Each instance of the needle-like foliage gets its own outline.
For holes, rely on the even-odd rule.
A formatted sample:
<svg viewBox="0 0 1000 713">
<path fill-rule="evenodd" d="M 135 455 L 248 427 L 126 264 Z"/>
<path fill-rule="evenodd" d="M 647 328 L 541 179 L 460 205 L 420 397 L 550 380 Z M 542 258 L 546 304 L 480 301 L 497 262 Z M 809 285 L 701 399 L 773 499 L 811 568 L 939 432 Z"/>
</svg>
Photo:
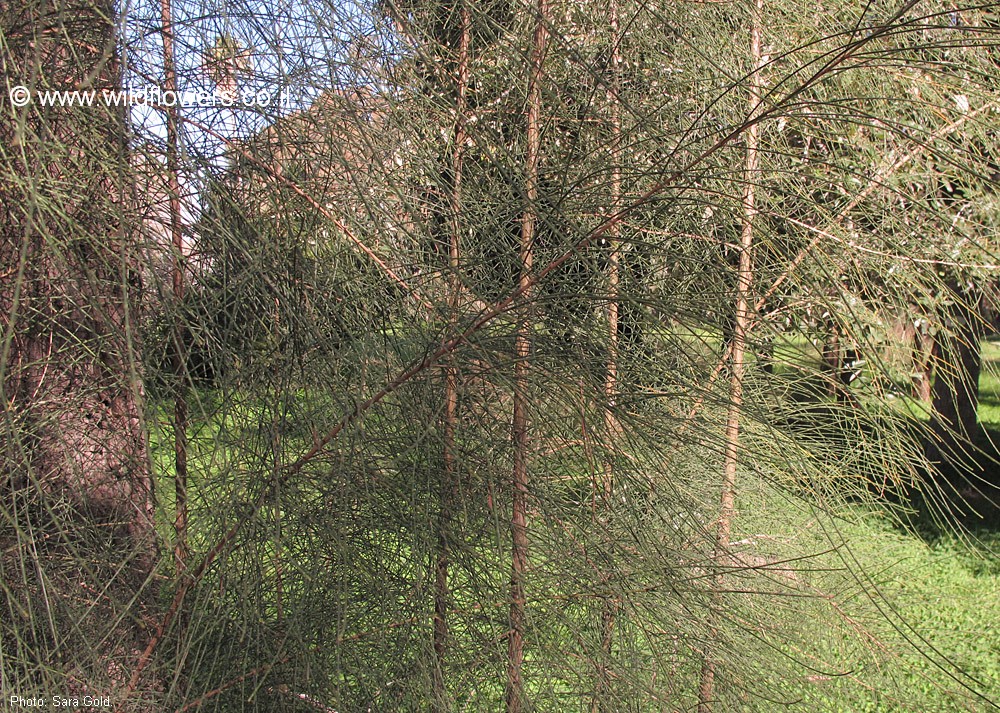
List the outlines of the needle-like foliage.
<svg viewBox="0 0 1000 713">
<path fill-rule="evenodd" d="M 3 496 L 0 500 L 0 693 L 9 697 L 106 695 L 119 711 L 560 711 L 987 710 L 1000 700 L 1000 687 L 912 625 L 888 586 L 901 570 L 856 535 L 902 531 L 917 513 L 952 524 L 993 497 L 976 417 L 981 343 L 990 328 L 997 257 L 997 19 L 994 7 L 914 0 L 896 3 L 713 2 L 388 0 L 368 4 L 299 0 L 268 4 L 165 0 L 108 5 L 92 0 L 36 0 L 0 8 L 0 47 L 7 93 L 0 100 L 0 267 Z"/>
</svg>

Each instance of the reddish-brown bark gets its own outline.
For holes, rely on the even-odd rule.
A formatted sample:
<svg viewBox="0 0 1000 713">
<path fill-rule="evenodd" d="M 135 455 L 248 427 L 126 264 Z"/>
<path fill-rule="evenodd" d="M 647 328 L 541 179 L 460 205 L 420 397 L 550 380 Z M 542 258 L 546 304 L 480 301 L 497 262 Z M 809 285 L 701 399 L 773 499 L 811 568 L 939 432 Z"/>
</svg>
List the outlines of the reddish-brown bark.
<svg viewBox="0 0 1000 713">
<path fill-rule="evenodd" d="M 528 412 L 529 361 L 531 349 L 531 327 L 532 315 L 530 307 L 534 241 L 537 222 L 539 167 L 541 140 L 541 123 L 543 63 L 548 43 L 548 0 L 538 0 L 529 74 L 525 169 L 526 205 L 522 218 L 520 250 L 521 266 L 519 286 L 524 301 L 520 309 L 515 345 L 515 375 L 512 428 L 513 442 L 512 507 L 511 525 L 512 545 L 512 561 L 510 587 L 510 629 L 508 635 L 508 666 L 506 690 L 506 713 L 520 713 L 526 706 L 522 669 L 524 658 L 526 619 L 525 579 L 528 567 L 528 545 L 527 522 L 529 435 Z"/>
<path fill-rule="evenodd" d="M 0 318 L 3 330 L 2 379 L 3 396 L 8 415 L 4 428 L 5 467 L 14 487 L 35 488 L 50 498 L 70 500 L 87 520 L 120 526 L 147 561 L 152 543 L 149 464 L 140 415 L 141 388 L 136 369 L 135 306 L 138 300 L 138 271 L 132 261 L 131 230 L 127 217 L 127 160 L 123 111 L 96 104 L 92 107 L 44 107 L 35 101 L 19 110 L 18 122 L 0 121 L 3 177 L 16 176 L 18 181 L 1 181 L 0 251 L 6 270 L 0 278 Z M 0 8 L 0 27 L 5 28 L 3 56 L 9 78 L 32 89 L 114 89 L 118 82 L 112 6 L 100 0 L 51 0 Z"/>
<path fill-rule="evenodd" d="M 434 646 L 435 656 L 432 709 L 437 713 L 447 711 L 447 691 L 444 670 L 449 635 L 448 610 L 451 597 L 449 581 L 450 553 L 449 532 L 459 489 L 455 441 L 458 418 L 458 370 L 452 354 L 444 368 L 445 390 L 443 476 L 440 504 L 437 560 L 435 578 Z M 451 164 L 449 267 L 451 273 L 449 303 L 450 320 L 452 331 L 457 326 L 460 288 L 459 280 L 462 215 L 462 189 L 466 136 L 466 102 L 469 77 L 469 57 L 471 34 L 471 10 L 463 1 L 460 13 L 460 32 L 455 80 L 457 101 Z"/>
<path fill-rule="evenodd" d="M 744 212 L 742 226 L 735 308 L 734 329 L 730 352 L 730 396 L 725 435 L 724 469 L 713 559 L 720 564 L 728 554 L 735 509 L 736 483 L 743 404 L 746 346 L 753 319 L 752 309 L 754 222 L 757 213 L 755 188 L 758 181 L 759 147 L 759 123 L 754 123 L 747 129 L 744 171 L 743 204 Z M 709 637 L 702 665 L 698 694 L 698 713 L 712 713 L 716 700 L 715 682 L 717 671 L 718 615 L 717 602 L 713 600 L 724 585 L 720 574 L 715 580 L 715 591 L 709 617 Z M 763 0 L 757 0 L 752 24 L 750 53 L 754 71 L 750 78 L 748 115 L 752 117 L 760 111 L 762 99 L 762 16 L 764 8 Z"/>
<path fill-rule="evenodd" d="M 135 332 L 140 280 L 133 237 L 138 226 L 129 220 L 131 201 L 124 112 L 95 103 L 89 107 L 44 107 L 37 100 L 15 111 L 6 103 L 0 133 L 0 383 L 5 411 L 0 431 L 0 524 L 5 542 L 2 555 L 7 601 L 35 614 L 21 623 L 24 646 L 3 667 L 16 680 L 18 664 L 46 662 L 46 676 L 64 680 L 67 695 L 96 680 L 122 680 L 122 666 L 143 638 L 142 623 L 150 600 L 148 582 L 156 556 L 149 461 L 141 411 L 142 397 Z M 32 90 L 114 90 L 118 82 L 112 5 L 102 0 L 42 0 L 38 2 L 0 4 L 0 61 L 11 85 L 22 84 Z M 139 681 L 146 691 L 157 685 L 148 673 Z M 30 557 L 34 566 L 24 567 L 12 559 Z"/>
</svg>

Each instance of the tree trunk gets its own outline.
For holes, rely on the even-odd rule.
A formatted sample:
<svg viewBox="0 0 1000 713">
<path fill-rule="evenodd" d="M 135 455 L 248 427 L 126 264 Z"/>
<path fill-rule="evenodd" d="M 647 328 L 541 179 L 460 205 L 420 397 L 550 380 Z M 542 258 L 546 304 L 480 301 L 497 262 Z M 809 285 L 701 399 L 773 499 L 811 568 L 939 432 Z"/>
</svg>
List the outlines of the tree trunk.
<svg viewBox="0 0 1000 713">
<path fill-rule="evenodd" d="M 955 278 L 948 283 L 949 299 L 941 313 L 941 326 L 934 340 L 933 357 L 935 377 L 932 392 L 932 440 L 928 445 L 928 458 L 947 467 L 949 471 L 967 470 L 975 459 L 970 446 L 976 442 L 979 433 L 977 414 L 979 395 L 978 383 L 981 369 L 981 343 L 986 329 L 980 310 L 981 293 L 975 288 L 962 287 Z"/>
<path fill-rule="evenodd" d="M 827 392 L 830 397 L 838 398 L 840 393 L 840 376 L 842 368 L 842 354 L 839 328 L 836 322 L 831 322 L 830 330 L 823 344 L 822 357 L 823 365 L 826 376 Z"/>
<path fill-rule="evenodd" d="M 933 353 L 934 341 L 929 331 L 928 321 L 921 317 L 911 322 L 912 336 L 912 358 L 911 379 L 912 397 L 927 405 L 932 405 Z"/>
<path fill-rule="evenodd" d="M 510 630 L 508 636 L 508 667 L 505 698 L 507 713 L 521 713 L 526 705 L 522 671 L 526 622 L 525 580 L 528 562 L 527 512 L 529 434 L 527 413 L 532 321 L 530 280 L 533 261 L 533 247 L 538 216 L 538 181 L 541 138 L 541 89 L 543 61 L 547 48 L 548 0 L 538 0 L 529 73 L 525 169 L 525 208 L 522 216 L 520 242 L 520 275 L 519 286 L 522 292 L 515 343 L 515 375 L 512 426 L 513 454 L 511 534 L 512 538 L 512 563 L 510 585 Z"/>
<path fill-rule="evenodd" d="M 175 528 L 174 564 L 178 574 L 184 573 L 188 556 L 187 435 L 187 398 L 186 371 L 188 338 L 186 325 L 183 320 L 183 307 L 185 288 L 185 249 L 181 223 L 178 109 L 174 104 L 166 108 L 167 126 L 167 138 L 166 153 L 170 235 L 173 252 L 172 293 L 176 315 L 174 319 L 171 361 L 174 393 L 173 437 L 174 441 Z M 177 94 L 173 41 L 173 27 L 170 0 L 161 0 L 161 35 L 163 43 L 164 90 Z"/>
<path fill-rule="evenodd" d="M 743 217 L 730 363 L 730 396 L 725 435 L 724 470 L 713 560 L 719 567 L 728 555 L 732 525 L 735 512 L 736 481 L 742 413 L 746 347 L 752 320 L 751 295 L 753 284 L 753 268 L 754 220 L 757 215 L 755 185 L 760 178 L 758 174 L 760 123 L 754 123 L 747 129 L 744 172 Z M 703 657 L 698 693 L 698 713 L 711 713 L 717 698 L 715 684 L 718 665 L 719 613 L 718 592 L 724 585 L 721 574 L 716 576 L 708 620 L 708 636 Z M 762 88 L 762 28 L 763 0 L 757 0 L 752 19 L 750 50 L 753 72 L 749 81 L 748 115 L 752 117 L 760 111 Z"/>
<path fill-rule="evenodd" d="M 99 99 L 89 107 L 46 107 L 33 100 L 18 110 L 6 105 L 0 135 L 0 324 L 3 329 L 0 378 L 5 415 L 0 432 L 0 489 L 0 535 L 5 541 L 3 564 L 11 557 L 33 557 L 34 567 L 7 567 L 7 597 L 21 598 L 26 611 L 40 606 L 45 630 L 35 637 L 25 633 L 37 661 L 58 661 L 72 641 L 72 680 L 86 683 L 87 665 L 97 665 L 104 676 L 129 654 L 155 553 L 150 468 L 141 412 L 142 388 L 137 368 L 136 311 L 139 283 L 133 225 L 125 214 L 131 201 L 124 110 L 105 107 Z M 30 92 L 69 89 L 116 90 L 119 84 L 112 2 L 100 0 L 45 0 L 33 3 L 0 5 L 0 58 L 11 85 L 25 85 Z M 15 658 L 4 663 L 14 677 Z M 102 593 L 88 604 L 88 592 Z"/>
<path fill-rule="evenodd" d="M 605 372 L 604 394 L 605 398 L 604 427 L 606 441 L 603 468 L 603 485 L 599 500 L 603 509 L 609 506 L 614 486 L 614 450 L 620 426 L 615 412 L 618 387 L 620 244 L 621 223 L 615 221 L 606 233 L 609 244 L 608 280 L 608 350 Z M 610 105 L 611 189 L 610 214 L 615 215 L 622 209 L 622 180 L 621 157 L 622 123 L 620 98 L 621 42 L 618 0 L 611 0 L 609 9 L 611 37 L 611 81 L 607 96 Z M 613 595 L 605 590 L 601 604 L 600 623 L 600 650 L 597 666 L 597 685 L 591 710 L 600 713 L 609 709 L 611 677 L 609 667 L 612 651 L 617 605 Z M 602 575 L 604 590 L 610 589 L 610 576 L 605 571 Z"/>
<path fill-rule="evenodd" d="M 32 102 L 22 109 L 23 129 L 11 121 L 0 122 L 0 142 L 13 149 L 3 155 L 2 173 L 21 180 L 0 182 L 4 208 L 0 221 L 4 271 L 0 288 L 0 312 L 3 316 L 4 350 L 1 368 L 4 402 L 10 406 L 4 429 L 7 468 L 17 486 L 37 487 L 51 496 L 67 497 L 89 518 L 123 525 L 148 554 L 152 529 L 148 457 L 140 417 L 141 385 L 137 376 L 135 332 L 136 277 L 125 215 L 127 160 L 123 111 L 94 104 L 85 111 L 69 107 L 42 107 Z M 34 90 L 71 87 L 115 89 L 118 82 L 112 4 L 98 0 L 53 0 L 0 10 L 0 28 L 7 28 L 3 55 L 8 76 Z"/>
<path fill-rule="evenodd" d="M 440 503 L 435 587 L 434 640 L 435 662 L 432 709 L 436 713 L 447 711 L 447 690 L 444 671 L 449 632 L 447 614 L 451 596 L 449 583 L 450 549 L 449 539 L 454 507 L 459 495 L 455 440 L 458 417 L 458 370 L 451 355 L 445 367 L 445 393 L 443 475 Z M 471 10 L 463 0 L 460 12 L 460 34 L 457 65 L 455 75 L 457 98 L 451 164 L 449 269 L 450 273 L 449 317 L 452 333 L 457 328 L 460 287 L 459 276 L 461 249 L 460 241 L 462 221 L 462 188 L 466 135 L 466 105 L 469 74 L 469 56 L 471 36 Z"/>
</svg>

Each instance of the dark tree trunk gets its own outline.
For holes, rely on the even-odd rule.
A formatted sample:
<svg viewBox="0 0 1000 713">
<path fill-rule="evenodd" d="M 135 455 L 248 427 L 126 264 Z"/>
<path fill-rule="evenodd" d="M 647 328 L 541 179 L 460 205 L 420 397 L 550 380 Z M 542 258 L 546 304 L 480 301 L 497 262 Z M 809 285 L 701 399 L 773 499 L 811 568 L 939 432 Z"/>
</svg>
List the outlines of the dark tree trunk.
<svg viewBox="0 0 1000 713">
<path fill-rule="evenodd" d="M 974 459 L 971 447 L 980 433 L 977 415 L 979 395 L 978 385 L 981 368 L 981 342 L 986 331 L 980 308 L 981 294 L 977 288 L 961 286 L 954 278 L 948 285 L 948 301 L 940 313 L 941 325 L 934 340 L 933 357 L 935 377 L 932 392 L 932 439 L 928 446 L 928 456 L 952 471 L 967 469 Z"/>
<path fill-rule="evenodd" d="M 824 379 L 828 395 L 836 399 L 839 404 L 857 405 L 857 401 L 849 386 L 860 376 L 859 366 L 861 358 L 859 350 L 851 342 L 845 339 L 838 324 L 832 321 L 826 340 L 823 345 L 821 357 L 825 374 Z"/>
<path fill-rule="evenodd" d="M 126 221 L 128 167 L 123 110 L 105 107 L 100 98 L 88 107 L 44 107 L 36 100 L 17 110 L 5 103 L 0 129 L 0 263 L 0 379 L 5 415 L 0 431 L 0 529 L 6 597 L 20 599 L 22 612 L 39 606 L 45 631 L 24 635 L 34 649 L 16 654 L 43 661 L 71 655 L 77 684 L 90 664 L 104 674 L 131 652 L 127 631 L 136 633 L 137 604 L 153 562 L 154 548 L 149 461 L 140 413 L 142 389 L 137 367 L 134 308 L 138 278 L 130 257 L 131 227 Z M 118 83 L 112 3 L 108 0 L 42 0 L 38 2 L 0 4 L 0 59 L 10 84 L 35 90 L 115 89 Z M 4 666 L 16 677 L 17 659 L 6 658 Z M 30 552 L 35 566 L 16 567 Z"/>
<path fill-rule="evenodd" d="M 759 342 L 756 349 L 757 365 L 761 373 L 772 375 L 774 374 L 774 336 L 765 336 Z"/>
</svg>

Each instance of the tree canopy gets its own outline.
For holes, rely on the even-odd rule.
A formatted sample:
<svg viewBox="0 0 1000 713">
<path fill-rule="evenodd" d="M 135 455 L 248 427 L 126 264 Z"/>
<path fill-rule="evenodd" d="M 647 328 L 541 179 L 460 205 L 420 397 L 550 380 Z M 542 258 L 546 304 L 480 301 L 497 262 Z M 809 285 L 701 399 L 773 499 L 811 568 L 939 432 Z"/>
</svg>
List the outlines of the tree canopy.
<svg viewBox="0 0 1000 713">
<path fill-rule="evenodd" d="M 977 414 L 983 348 L 997 311 L 997 23 L 995 7 L 915 0 L 893 3 L 716 2 L 387 0 L 371 3 L 292 2 L 271 6 L 167 0 L 114 5 L 93 0 L 36 0 L 0 9 L 0 48 L 6 84 L 0 120 L 0 265 L 2 425 L 0 689 L 4 697 L 109 696 L 115 710 L 319 711 L 984 710 L 1000 705 L 999 674 L 962 658 L 976 631 L 946 645 L 910 621 L 905 563 L 887 561 L 924 527 L 953 533 L 996 510 L 997 480 Z M 93 104 L 54 99 L 56 92 L 93 91 Z"/>
</svg>

